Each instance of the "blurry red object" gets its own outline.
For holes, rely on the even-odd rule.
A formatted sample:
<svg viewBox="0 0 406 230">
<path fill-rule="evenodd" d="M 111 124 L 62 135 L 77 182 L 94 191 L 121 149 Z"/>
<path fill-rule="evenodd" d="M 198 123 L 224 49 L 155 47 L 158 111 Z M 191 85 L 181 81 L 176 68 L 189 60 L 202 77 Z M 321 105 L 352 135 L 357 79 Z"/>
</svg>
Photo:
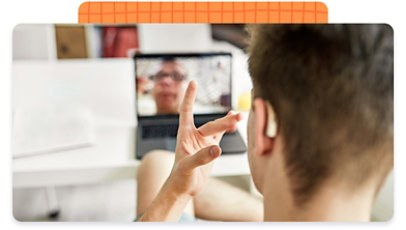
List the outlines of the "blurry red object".
<svg viewBox="0 0 406 230">
<path fill-rule="evenodd" d="M 136 27 L 121 27 L 107 26 L 103 28 L 102 38 L 103 46 L 103 57 L 128 57 L 128 50 L 133 49 L 138 50 L 139 48 L 138 32 Z"/>
</svg>

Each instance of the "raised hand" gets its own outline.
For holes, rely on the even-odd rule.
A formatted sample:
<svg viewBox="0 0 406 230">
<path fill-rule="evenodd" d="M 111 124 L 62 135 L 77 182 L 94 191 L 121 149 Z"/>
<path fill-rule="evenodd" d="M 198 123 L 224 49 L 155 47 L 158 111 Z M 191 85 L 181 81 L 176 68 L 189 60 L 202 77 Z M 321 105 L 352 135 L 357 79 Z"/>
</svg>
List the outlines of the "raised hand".
<svg viewBox="0 0 406 230">
<path fill-rule="evenodd" d="M 221 153 L 221 149 L 218 145 L 224 133 L 228 131 L 235 131 L 236 125 L 242 118 L 241 114 L 234 113 L 230 111 L 226 116 L 207 123 L 197 129 L 195 126 L 193 116 L 193 105 L 196 97 L 197 85 L 194 81 L 190 81 L 180 108 L 180 117 L 176 148 L 175 153 L 175 162 L 171 173 L 167 181 L 174 186 L 173 191 L 179 194 L 187 194 L 193 196 L 199 192 L 209 177 L 213 163 L 213 160 L 219 157 Z"/>
<path fill-rule="evenodd" d="M 213 162 L 213 160 L 220 156 L 221 150 L 218 145 L 223 135 L 227 131 L 234 131 L 236 128 L 236 123 L 242 119 L 242 115 L 230 112 L 224 117 L 207 123 L 198 129 L 195 127 L 193 119 L 193 106 L 196 95 L 197 86 L 193 80 L 188 86 L 180 110 L 180 117 L 176 148 L 175 153 L 175 161 L 171 173 L 158 194 L 152 203 L 138 221 L 178 221 L 186 205 L 203 187 L 209 177 Z"/>
</svg>

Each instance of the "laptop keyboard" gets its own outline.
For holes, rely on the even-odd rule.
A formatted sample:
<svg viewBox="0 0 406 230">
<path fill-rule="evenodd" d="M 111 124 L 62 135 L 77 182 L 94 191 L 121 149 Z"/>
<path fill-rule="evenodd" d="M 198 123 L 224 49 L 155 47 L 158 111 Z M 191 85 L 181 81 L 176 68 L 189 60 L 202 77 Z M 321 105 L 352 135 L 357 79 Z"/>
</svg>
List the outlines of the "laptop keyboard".
<svg viewBox="0 0 406 230">
<path fill-rule="evenodd" d="M 178 128 L 178 124 L 170 124 L 166 125 L 146 125 L 142 127 L 142 138 L 155 138 L 172 137 L 176 137 L 177 135 Z"/>
</svg>

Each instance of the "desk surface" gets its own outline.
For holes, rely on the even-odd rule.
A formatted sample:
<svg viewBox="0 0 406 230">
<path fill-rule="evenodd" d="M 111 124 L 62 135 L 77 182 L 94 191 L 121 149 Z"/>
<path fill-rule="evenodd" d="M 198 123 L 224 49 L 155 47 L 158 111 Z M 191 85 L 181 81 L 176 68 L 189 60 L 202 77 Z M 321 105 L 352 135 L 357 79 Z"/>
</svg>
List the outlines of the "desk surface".
<svg viewBox="0 0 406 230">
<path fill-rule="evenodd" d="M 135 142 L 134 133 L 135 128 L 117 124 L 102 125 L 98 124 L 95 128 L 95 141 L 94 146 L 77 149 L 26 157 L 18 158 L 13 160 L 13 183 L 14 187 L 35 187 L 42 186 L 93 183 L 121 179 L 134 178 L 136 168 L 139 163 L 134 157 Z M 242 154 L 222 155 L 216 162 L 211 173 L 215 176 L 245 175 L 249 174 L 249 168 L 246 153 Z M 245 141 L 246 131 L 246 120 L 247 116 L 245 114 L 245 119 L 239 124 L 238 128 Z"/>
</svg>

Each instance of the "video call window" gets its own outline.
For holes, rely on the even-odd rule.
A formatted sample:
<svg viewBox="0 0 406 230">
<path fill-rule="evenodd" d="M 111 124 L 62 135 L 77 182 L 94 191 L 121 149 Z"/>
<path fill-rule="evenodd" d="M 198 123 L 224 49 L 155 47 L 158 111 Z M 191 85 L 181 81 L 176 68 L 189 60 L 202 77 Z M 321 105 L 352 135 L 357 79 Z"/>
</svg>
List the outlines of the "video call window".
<svg viewBox="0 0 406 230">
<path fill-rule="evenodd" d="M 183 55 L 135 55 L 137 101 L 137 113 L 141 116 L 148 116 L 162 114 L 178 114 L 179 106 L 181 102 L 188 83 L 192 80 L 196 81 L 198 85 L 198 89 L 194 106 L 194 114 L 216 114 L 228 112 L 231 108 L 231 54 L 185 54 Z"/>
</svg>

